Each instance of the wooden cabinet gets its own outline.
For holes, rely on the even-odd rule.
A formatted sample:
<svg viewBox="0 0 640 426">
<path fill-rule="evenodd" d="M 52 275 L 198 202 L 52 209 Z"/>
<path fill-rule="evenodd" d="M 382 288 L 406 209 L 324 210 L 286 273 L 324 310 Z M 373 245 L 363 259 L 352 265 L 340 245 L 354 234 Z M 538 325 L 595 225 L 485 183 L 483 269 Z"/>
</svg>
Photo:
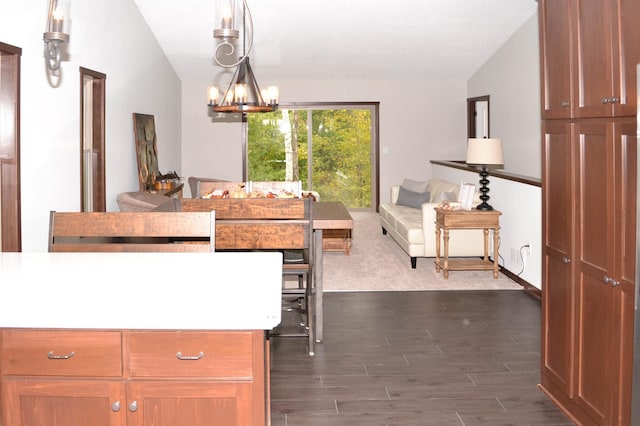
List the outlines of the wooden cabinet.
<svg viewBox="0 0 640 426">
<path fill-rule="evenodd" d="M 579 425 L 628 425 L 630 420 L 636 239 L 636 106 L 636 66 L 640 61 L 640 3 L 636 0 L 539 0 L 539 7 L 543 136 L 543 238 L 541 388 Z"/>
<path fill-rule="evenodd" d="M 542 115 L 543 119 L 632 116 L 636 114 L 636 66 L 640 61 L 640 28 L 637 24 L 637 19 L 640 15 L 640 2 L 633 0 L 540 0 L 539 6 L 541 63 Z"/>
<path fill-rule="evenodd" d="M 544 247 L 543 296 L 542 387 L 578 424 L 624 425 L 629 423 L 631 387 L 635 266 L 636 130 L 635 118 L 612 119 L 603 118 L 574 121 L 548 121 L 544 122 L 543 167 L 543 229 Z"/>
<path fill-rule="evenodd" d="M 56 424 L 85 425 L 90 418 L 92 425 L 204 425 L 264 425 L 268 416 L 267 390 L 269 382 L 264 331 L 137 331 L 25 330 L 9 329 L 1 332 L 2 424 L 35 426 Z"/>
</svg>

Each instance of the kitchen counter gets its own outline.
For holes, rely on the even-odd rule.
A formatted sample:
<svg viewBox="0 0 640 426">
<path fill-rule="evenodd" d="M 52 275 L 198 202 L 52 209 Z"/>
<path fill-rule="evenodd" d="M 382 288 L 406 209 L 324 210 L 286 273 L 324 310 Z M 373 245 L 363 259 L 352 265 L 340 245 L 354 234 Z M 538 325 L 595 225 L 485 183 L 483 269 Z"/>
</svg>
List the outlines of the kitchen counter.
<svg viewBox="0 0 640 426">
<path fill-rule="evenodd" d="M 183 330 L 269 330 L 280 323 L 281 313 L 282 254 L 278 253 L 247 252 L 243 253 L 0 253 L 0 328 L 49 328 Z"/>
</svg>

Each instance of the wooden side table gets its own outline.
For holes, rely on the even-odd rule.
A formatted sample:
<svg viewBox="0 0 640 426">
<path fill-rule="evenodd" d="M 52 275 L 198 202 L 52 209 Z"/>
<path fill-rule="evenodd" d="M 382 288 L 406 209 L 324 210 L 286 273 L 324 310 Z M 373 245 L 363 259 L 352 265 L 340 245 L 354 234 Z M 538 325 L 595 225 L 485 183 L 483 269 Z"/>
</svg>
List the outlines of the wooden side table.
<svg viewBox="0 0 640 426">
<path fill-rule="evenodd" d="M 499 233 L 499 217 L 502 213 L 496 210 L 487 211 L 471 210 L 453 210 L 436 207 L 436 259 L 435 263 L 437 273 L 442 269 L 444 278 L 448 279 L 449 270 L 493 270 L 493 276 L 496 280 L 499 272 L 498 255 Z M 449 259 L 449 234 L 451 229 L 483 229 L 484 235 L 484 259 L 468 258 Z M 489 258 L 489 229 L 493 229 L 493 263 Z M 441 237 L 444 244 L 444 256 L 440 257 Z"/>
</svg>

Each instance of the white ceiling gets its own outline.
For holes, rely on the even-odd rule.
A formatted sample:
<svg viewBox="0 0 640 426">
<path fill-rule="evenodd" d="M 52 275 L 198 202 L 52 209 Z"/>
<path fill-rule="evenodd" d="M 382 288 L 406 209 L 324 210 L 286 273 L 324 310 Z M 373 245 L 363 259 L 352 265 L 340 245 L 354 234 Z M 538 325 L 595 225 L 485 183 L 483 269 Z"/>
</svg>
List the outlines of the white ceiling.
<svg viewBox="0 0 640 426">
<path fill-rule="evenodd" d="M 255 26 L 254 49 L 250 56 L 254 71 L 259 81 L 338 79 L 342 80 L 361 79 L 468 79 L 537 9 L 537 0 L 248 0 Z M 217 40 L 211 35 L 219 19 L 214 15 L 215 0 L 134 0 L 181 80 L 212 80 L 222 70 L 212 59 Z"/>
</svg>

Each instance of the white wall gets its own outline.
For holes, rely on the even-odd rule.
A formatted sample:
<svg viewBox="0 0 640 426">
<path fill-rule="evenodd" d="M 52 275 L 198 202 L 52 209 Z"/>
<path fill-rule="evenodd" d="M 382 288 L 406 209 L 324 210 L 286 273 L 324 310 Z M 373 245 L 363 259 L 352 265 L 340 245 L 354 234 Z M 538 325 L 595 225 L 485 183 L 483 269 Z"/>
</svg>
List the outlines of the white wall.
<svg viewBox="0 0 640 426">
<path fill-rule="evenodd" d="M 489 190 L 489 204 L 502 213 L 500 220 L 500 230 L 499 263 L 514 274 L 520 274 L 521 278 L 541 290 L 542 231 L 541 226 L 541 187 L 490 176 Z M 432 165 L 432 172 L 433 176 L 455 183 L 467 182 L 474 183 L 479 188 L 479 174 L 472 172 L 439 165 Z M 529 244 L 531 251 L 531 255 L 525 255 L 520 260 L 520 248 Z"/>
<path fill-rule="evenodd" d="M 181 169 L 180 82 L 132 0 L 106 0 L 74 1 L 70 3 L 71 30 L 68 56 L 62 65 L 62 79 L 59 88 L 49 86 L 45 69 L 42 37 L 46 24 L 48 0 L 0 0 L 0 41 L 22 48 L 21 67 L 21 153 L 22 237 L 23 251 L 46 251 L 50 210 L 80 211 L 80 94 L 79 67 L 84 67 L 106 74 L 106 193 L 108 210 L 117 210 L 115 199 L 118 192 L 138 190 L 136 155 L 134 147 L 132 113 L 155 114 L 158 138 L 159 166 L 162 172 Z"/>
<path fill-rule="evenodd" d="M 541 178 L 540 78 L 538 29 L 538 17 L 537 12 L 468 80 L 468 97 L 490 95 L 490 136 L 503 139 L 505 161 L 505 170 L 513 173 L 537 178 Z"/>
<path fill-rule="evenodd" d="M 99 0 L 71 2 L 71 40 L 68 46 L 68 56 L 62 66 L 62 83 L 55 89 L 48 84 L 44 65 L 42 35 L 45 27 L 48 1 L 44 0 L 0 0 L 0 41 L 22 48 L 21 109 L 22 222 L 24 251 L 45 251 L 49 210 L 76 211 L 80 209 L 79 66 L 106 73 L 106 142 L 107 210 L 118 210 L 114 199 L 119 192 L 137 190 L 138 184 L 133 135 L 132 112 L 155 115 L 158 138 L 159 166 L 162 172 L 176 170 L 182 176 L 207 176 L 239 180 L 242 173 L 241 143 L 242 129 L 238 122 L 213 123 L 206 106 L 206 88 L 213 81 L 179 81 L 132 0 Z M 280 86 L 282 102 L 380 101 L 380 202 L 388 201 L 388 187 L 407 177 L 422 180 L 431 176 L 429 161 L 433 159 L 463 159 L 466 146 L 466 97 L 490 94 L 492 135 L 505 140 L 507 171 L 539 177 L 539 90 L 537 58 L 537 18 L 533 18 L 468 81 L 271 81 Z"/>
<path fill-rule="evenodd" d="M 380 101 L 380 193 L 382 202 L 388 200 L 389 186 L 397 183 L 407 176 L 421 181 L 429 177 L 429 161 L 433 159 L 457 159 L 464 158 L 466 147 L 466 81 L 303 81 L 270 82 L 280 86 L 281 103 L 306 102 Z M 242 129 L 239 123 L 214 123 L 208 114 L 206 106 L 206 88 L 212 82 L 202 81 L 183 82 L 183 133 L 183 176 L 201 176 L 237 180 L 242 179 Z"/>
</svg>

